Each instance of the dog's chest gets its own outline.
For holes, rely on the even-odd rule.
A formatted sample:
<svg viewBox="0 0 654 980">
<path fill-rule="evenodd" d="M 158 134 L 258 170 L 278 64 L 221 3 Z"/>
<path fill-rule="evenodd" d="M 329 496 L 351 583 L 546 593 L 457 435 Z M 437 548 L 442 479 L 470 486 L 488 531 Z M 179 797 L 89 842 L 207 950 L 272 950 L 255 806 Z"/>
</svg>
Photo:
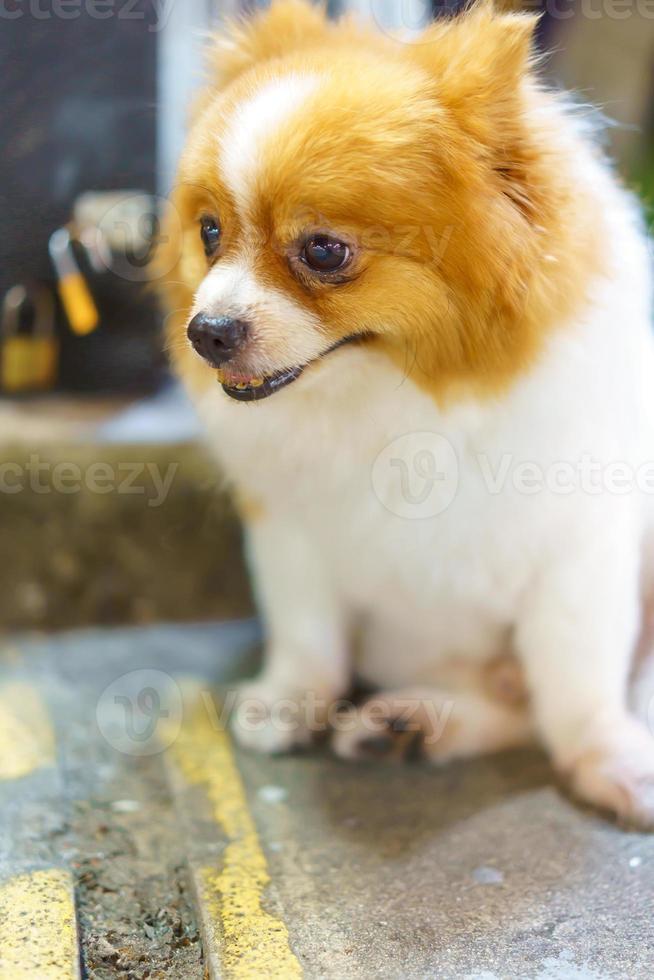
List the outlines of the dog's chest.
<svg viewBox="0 0 654 980">
<path fill-rule="evenodd" d="M 384 364 L 361 362 L 360 385 L 339 387 L 337 363 L 305 391 L 288 391 L 256 406 L 227 403 L 222 391 L 215 391 L 201 406 L 213 446 L 238 491 L 255 502 L 263 519 L 301 528 L 319 554 L 329 576 L 353 607 L 384 609 L 390 620 L 402 621 L 415 614 L 434 624 L 476 606 L 489 620 L 507 620 L 524 575 L 520 520 L 508 494 L 488 492 L 488 473 L 480 463 L 478 444 L 484 425 L 484 409 L 474 405 L 447 415 L 439 412 L 433 400 Z M 498 456 L 489 445 L 488 463 L 494 474 Z"/>
</svg>

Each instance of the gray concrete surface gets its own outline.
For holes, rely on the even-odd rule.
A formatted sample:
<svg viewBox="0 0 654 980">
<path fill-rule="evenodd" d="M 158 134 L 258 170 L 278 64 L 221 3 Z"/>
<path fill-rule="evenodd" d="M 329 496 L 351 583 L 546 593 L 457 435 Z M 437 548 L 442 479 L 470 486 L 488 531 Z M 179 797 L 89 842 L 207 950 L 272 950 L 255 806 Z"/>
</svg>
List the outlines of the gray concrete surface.
<svg viewBox="0 0 654 980">
<path fill-rule="evenodd" d="M 271 877 L 264 898 L 266 908 L 286 924 L 291 948 L 307 978 L 436 978 L 444 980 L 647 980 L 654 976 L 654 837 L 619 830 L 592 811 L 579 809 L 553 783 L 547 762 L 539 754 L 511 754 L 436 771 L 418 763 L 397 767 L 339 762 L 324 747 L 302 756 L 271 759 L 234 753 Z M 126 754 L 118 736 L 102 736 L 109 687 L 119 678 L 147 669 L 162 686 L 160 709 L 168 711 L 166 676 L 177 686 L 227 684 L 252 667 L 253 623 L 218 626 L 74 632 L 51 638 L 10 640 L 0 652 L 0 683 L 27 682 L 42 694 L 56 730 L 57 764 L 1 784 L 0 877 L 15 869 L 55 863 L 70 865 L 76 880 L 83 960 L 87 977 L 169 977 L 190 980 L 203 976 L 207 952 L 186 871 L 199 863 L 220 865 L 225 844 L 223 829 L 212 821 L 195 787 L 191 802 L 169 784 L 160 754 Z M 134 699 L 144 681 L 136 676 Z"/>
</svg>

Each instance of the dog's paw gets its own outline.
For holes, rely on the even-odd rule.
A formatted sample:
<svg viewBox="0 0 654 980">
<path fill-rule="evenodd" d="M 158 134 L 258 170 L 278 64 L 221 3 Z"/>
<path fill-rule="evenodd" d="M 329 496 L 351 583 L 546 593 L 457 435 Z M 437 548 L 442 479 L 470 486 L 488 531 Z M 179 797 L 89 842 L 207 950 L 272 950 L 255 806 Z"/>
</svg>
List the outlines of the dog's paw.
<svg viewBox="0 0 654 980">
<path fill-rule="evenodd" d="M 619 820 L 642 829 L 654 830 L 654 740 L 647 729 L 632 719 L 626 719 L 615 726 L 615 731 L 605 733 L 605 737 L 599 745 L 589 748 L 579 755 L 567 769 L 572 788 L 578 797 L 593 805 L 612 812 Z"/>
<path fill-rule="evenodd" d="M 338 714 L 333 721 L 332 748 L 336 755 L 347 760 L 376 760 L 392 762 L 416 761 L 433 751 L 435 740 L 434 726 L 411 700 L 391 695 L 371 698 L 358 707 L 353 707 Z"/>
<path fill-rule="evenodd" d="M 307 721 L 303 693 L 286 689 L 261 681 L 256 680 L 244 684 L 239 688 L 237 700 L 231 716 L 231 731 L 238 744 L 247 749 L 267 754 L 283 754 L 309 745 L 312 737 Z"/>
<path fill-rule="evenodd" d="M 367 725 L 362 714 L 354 710 L 341 717 L 345 727 L 339 727 L 332 735 L 332 748 L 336 755 L 344 759 L 356 761 L 375 760 L 391 762 L 415 761 L 423 756 L 424 735 L 421 730 L 405 723 L 402 719 L 389 717 L 381 724 L 376 724 L 373 729 Z"/>
<path fill-rule="evenodd" d="M 414 760 L 422 757 L 437 765 L 444 764 L 458 758 L 467 758 L 528 744 L 534 739 L 531 722 L 527 711 L 474 693 L 456 694 L 425 688 L 382 693 L 358 707 L 336 716 L 332 723 L 333 730 L 332 745 L 336 754 L 345 759 L 386 759 L 390 761 Z"/>
</svg>

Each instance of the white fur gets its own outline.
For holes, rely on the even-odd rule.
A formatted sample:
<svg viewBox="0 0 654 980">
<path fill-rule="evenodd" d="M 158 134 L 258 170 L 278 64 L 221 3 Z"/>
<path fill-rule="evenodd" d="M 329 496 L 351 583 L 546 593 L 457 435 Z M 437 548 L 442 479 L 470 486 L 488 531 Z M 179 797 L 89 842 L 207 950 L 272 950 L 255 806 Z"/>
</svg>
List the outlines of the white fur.
<svg viewBox="0 0 654 980">
<path fill-rule="evenodd" d="M 262 286 L 256 276 L 253 257 L 245 255 L 235 261 L 226 260 L 218 263 L 205 278 L 196 293 L 192 314 L 201 311 L 212 314 L 246 319 L 251 323 L 252 333 L 249 346 L 249 368 L 254 375 L 271 373 L 282 368 L 291 368 L 314 360 L 329 345 L 317 317 L 279 290 L 269 286 Z"/>
<path fill-rule="evenodd" d="M 256 331 L 250 346 L 251 364 L 247 365 L 255 376 L 307 362 L 318 356 L 327 346 L 318 319 L 302 306 L 280 291 L 260 284 L 255 270 L 256 255 L 245 249 L 237 260 L 219 262 L 204 279 L 195 297 L 194 310 L 248 318 Z M 218 162 L 221 177 L 234 196 L 247 239 L 250 228 L 249 211 L 260 165 L 265 156 L 266 142 L 288 123 L 316 88 L 319 80 L 315 75 L 292 73 L 263 85 L 247 100 L 237 106 L 221 139 Z"/>
<path fill-rule="evenodd" d="M 610 230 L 611 274 L 593 284 L 591 305 L 579 321 L 560 325 L 536 365 L 499 399 L 469 399 L 443 411 L 384 358 L 365 349 L 343 348 L 307 370 L 297 383 L 260 404 L 236 404 L 216 385 L 198 404 L 217 455 L 238 488 L 261 505 L 263 515 L 248 529 L 249 549 L 269 638 L 265 673 L 247 692 L 269 707 L 282 697 L 300 701 L 307 690 L 330 700 L 347 692 L 354 668 L 368 681 L 391 691 L 415 686 L 440 704 L 439 669 L 446 658 L 463 657 L 481 662 L 512 648 L 522 662 L 531 695 L 531 718 L 540 739 L 587 798 L 645 822 L 654 820 L 654 802 L 647 797 L 654 782 L 654 741 L 626 715 L 627 678 L 639 630 L 643 589 L 653 585 L 654 496 L 641 488 L 626 493 L 575 487 L 561 492 L 562 476 L 587 454 L 604 468 L 621 461 L 635 468 L 654 458 L 654 347 L 651 330 L 649 254 L 634 205 L 590 152 L 579 157 L 580 178 L 595 189 Z M 459 466 L 456 493 L 444 479 L 441 513 L 414 520 L 392 513 L 392 488 L 383 482 L 401 478 L 402 462 L 379 473 L 374 463 L 389 444 L 411 433 L 438 433 L 452 446 Z M 493 726 L 465 726 L 450 755 L 476 752 L 525 739 L 532 725 L 489 713 Z M 237 732 L 246 744 L 275 751 L 307 736 L 301 725 L 293 735 L 269 725 Z M 548 486 L 534 492 L 525 463 L 556 474 Z M 355 626 L 363 633 L 356 666 L 351 659 L 351 638 Z M 490 486 L 509 458 L 508 478 Z M 352 754 L 352 739 L 340 739 L 344 754 Z M 474 701 L 465 699 L 460 714 L 465 720 Z"/>
<path fill-rule="evenodd" d="M 238 106 L 222 138 L 219 161 L 220 174 L 233 194 L 239 207 L 246 214 L 251 201 L 251 193 L 262 156 L 262 149 L 266 139 L 277 131 L 302 105 L 306 99 L 316 88 L 318 80 L 315 76 L 293 73 L 277 79 L 258 89 L 252 97 Z"/>
</svg>

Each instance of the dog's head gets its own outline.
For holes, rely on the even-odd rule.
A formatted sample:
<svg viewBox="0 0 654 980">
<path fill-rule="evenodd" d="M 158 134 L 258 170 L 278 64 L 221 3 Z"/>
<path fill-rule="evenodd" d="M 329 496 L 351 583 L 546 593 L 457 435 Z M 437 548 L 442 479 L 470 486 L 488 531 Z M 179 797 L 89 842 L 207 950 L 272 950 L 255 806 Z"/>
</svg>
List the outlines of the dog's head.
<svg viewBox="0 0 654 980">
<path fill-rule="evenodd" d="M 574 146 L 553 98 L 539 89 L 530 68 L 533 17 L 497 14 L 486 0 L 459 18 L 438 22 L 409 44 L 367 31 L 348 21 L 330 24 L 318 10 L 297 0 L 281 0 L 216 45 L 213 83 L 202 95 L 181 164 L 173 202 L 181 233 L 169 233 L 165 250 L 180 252 L 168 278 L 172 303 L 182 313 L 174 319 L 171 349 L 188 374 L 193 356 L 205 375 L 217 374 L 228 396 L 257 401 L 316 371 L 333 350 L 353 343 L 383 350 L 401 369 L 438 394 L 453 382 L 477 382 L 495 388 L 525 368 L 553 322 L 563 319 L 580 300 L 597 253 L 585 193 L 569 176 Z"/>
</svg>

